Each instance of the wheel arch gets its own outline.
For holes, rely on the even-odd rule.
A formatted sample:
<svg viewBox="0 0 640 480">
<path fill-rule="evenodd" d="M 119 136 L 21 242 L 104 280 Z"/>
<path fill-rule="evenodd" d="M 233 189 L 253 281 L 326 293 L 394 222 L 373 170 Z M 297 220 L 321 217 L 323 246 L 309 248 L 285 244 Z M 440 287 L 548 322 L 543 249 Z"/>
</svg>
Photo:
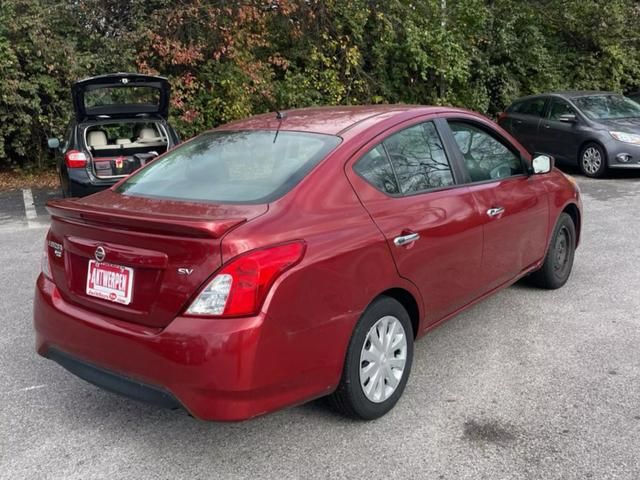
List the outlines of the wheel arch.
<svg viewBox="0 0 640 480">
<path fill-rule="evenodd" d="M 606 148 L 603 143 L 599 140 L 595 138 L 588 138 L 581 143 L 578 149 L 578 156 L 577 161 L 578 167 L 582 159 L 582 155 L 587 145 L 591 144 L 595 144 L 599 146 L 603 150 L 605 158 L 606 163 L 608 166 L 608 152 Z"/>
<path fill-rule="evenodd" d="M 567 213 L 572 219 L 575 227 L 576 233 L 576 246 L 580 243 L 582 222 L 581 213 L 578 207 L 575 203 L 568 203 L 563 209 L 561 213 Z"/>
<path fill-rule="evenodd" d="M 420 311 L 420 307 L 416 298 L 409 290 L 399 287 L 393 287 L 382 292 L 372 300 L 372 302 L 379 297 L 386 296 L 394 299 L 400 303 L 405 309 L 409 315 L 412 326 L 414 337 L 414 339 L 418 337 L 420 330 L 420 320 L 421 316 Z"/>
</svg>

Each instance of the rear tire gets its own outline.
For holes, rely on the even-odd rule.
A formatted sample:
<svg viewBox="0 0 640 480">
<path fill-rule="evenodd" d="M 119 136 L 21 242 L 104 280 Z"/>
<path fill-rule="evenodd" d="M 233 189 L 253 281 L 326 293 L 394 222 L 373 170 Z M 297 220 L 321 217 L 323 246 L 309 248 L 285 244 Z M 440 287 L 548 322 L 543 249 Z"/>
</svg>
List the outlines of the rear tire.
<svg viewBox="0 0 640 480">
<path fill-rule="evenodd" d="M 604 176 L 607 170 L 607 158 L 606 153 L 602 147 L 595 143 L 587 143 L 580 153 L 579 164 L 579 168 L 584 175 L 591 178 L 600 178 Z"/>
<path fill-rule="evenodd" d="M 560 216 L 558 220 L 552 236 L 550 245 L 542 267 L 537 271 L 531 274 L 530 279 L 533 284 L 541 288 L 550 289 L 557 289 L 562 287 L 567 281 L 571 273 L 574 259 L 576 242 L 576 229 L 571 216 L 563 212 Z"/>
<path fill-rule="evenodd" d="M 409 376 L 413 358 L 414 337 L 410 318 L 404 307 L 396 299 L 383 296 L 376 299 L 365 311 L 356 325 L 350 341 L 343 369 L 342 377 L 337 389 L 329 398 L 330 405 L 341 414 L 358 419 L 371 420 L 383 416 L 393 408 L 403 393 Z"/>
</svg>

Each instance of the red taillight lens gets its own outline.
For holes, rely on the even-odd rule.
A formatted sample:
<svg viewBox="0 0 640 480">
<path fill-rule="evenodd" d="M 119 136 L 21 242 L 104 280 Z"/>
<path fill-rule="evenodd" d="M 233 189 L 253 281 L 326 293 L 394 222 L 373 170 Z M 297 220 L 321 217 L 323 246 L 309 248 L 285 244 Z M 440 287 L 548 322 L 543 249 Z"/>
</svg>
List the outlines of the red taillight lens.
<svg viewBox="0 0 640 480">
<path fill-rule="evenodd" d="M 507 117 L 507 113 L 506 112 L 502 112 L 498 114 L 497 121 L 499 122 L 503 120 Z"/>
<path fill-rule="evenodd" d="M 65 163 L 68 168 L 82 168 L 86 166 L 87 161 L 87 157 L 85 153 L 77 150 L 69 150 L 65 155 Z"/>
<path fill-rule="evenodd" d="M 237 257 L 221 269 L 210 281 L 187 310 L 186 314 L 226 317 L 248 316 L 257 314 L 270 288 L 278 277 L 301 260 L 304 254 L 305 246 L 304 242 L 291 242 L 283 245 L 252 251 Z"/>
</svg>

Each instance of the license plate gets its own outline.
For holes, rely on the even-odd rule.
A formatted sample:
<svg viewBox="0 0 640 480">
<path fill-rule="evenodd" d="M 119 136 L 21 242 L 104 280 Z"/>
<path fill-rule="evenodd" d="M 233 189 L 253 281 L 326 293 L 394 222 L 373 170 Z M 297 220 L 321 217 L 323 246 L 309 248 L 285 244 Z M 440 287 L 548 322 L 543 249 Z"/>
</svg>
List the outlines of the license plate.
<svg viewBox="0 0 640 480">
<path fill-rule="evenodd" d="M 132 268 L 89 260 L 86 287 L 86 294 L 92 296 L 117 303 L 128 305 L 132 300 L 133 273 Z"/>
</svg>

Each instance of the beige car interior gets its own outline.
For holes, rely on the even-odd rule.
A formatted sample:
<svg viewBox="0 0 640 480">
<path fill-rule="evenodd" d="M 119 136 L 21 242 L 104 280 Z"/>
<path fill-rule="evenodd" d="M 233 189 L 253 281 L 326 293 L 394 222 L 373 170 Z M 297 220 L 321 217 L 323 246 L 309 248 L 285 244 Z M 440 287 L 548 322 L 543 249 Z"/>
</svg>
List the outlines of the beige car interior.
<svg viewBox="0 0 640 480">
<path fill-rule="evenodd" d="M 100 129 L 100 125 L 88 128 L 86 134 L 86 142 L 88 147 L 93 151 L 120 149 L 124 148 L 128 149 L 156 147 L 166 147 L 168 142 L 160 127 L 157 125 L 142 127 L 134 138 L 120 138 L 114 139 L 110 142 L 105 131 Z"/>
<path fill-rule="evenodd" d="M 118 178 L 129 174 L 134 170 L 167 150 L 169 143 L 167 132 L 159 123 L 149 122 L 142 123 L 138 122 L 127 122 L 117 123 L 105 123 L 89 126 L 85 131 L 86 142 L 94 167 L 96 176 L 100 178 Z M 132 135 L 126 138 L 122 135 Z"/>
</svg>

